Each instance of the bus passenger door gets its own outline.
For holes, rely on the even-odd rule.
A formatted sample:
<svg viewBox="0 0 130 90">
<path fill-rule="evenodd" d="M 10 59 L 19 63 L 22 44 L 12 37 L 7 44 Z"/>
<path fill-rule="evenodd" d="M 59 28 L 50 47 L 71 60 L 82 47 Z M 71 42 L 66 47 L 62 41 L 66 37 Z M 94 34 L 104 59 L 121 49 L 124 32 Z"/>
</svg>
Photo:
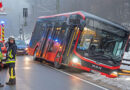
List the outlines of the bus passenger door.
<svg viewBox="0 0 130 90">
<path fill-rule="evenodd" d="M 45 27 L 45 31 L 44 31 L 41 43 L 40 48 L 41 52 L 40 57 L 43 57 L 44 59 L 43 55 L 45 50 L 45 46 L 50 32 L 50 30 L 48 26 L 49 25 L 45 25 L 44 29 Z"/>
<path fill-rule="evenodd" d="M 51 23 L 47 29 L 48 31 L 46 38 L 45 45 L 44 43 L 44 48 L 42 52 L 42 57 L 46 59 L 47 60 L 51 60 L 50 57 L 51 56 L 52 56 L 50 52 L 49 51 L 49 47 L 52 42 L 52 36 L 54 25 L 52 24 Z M 48 59 L 48 57 L 49 57 L 49 58 Z"/>
<path fill-rule="evenodd" d="M 69 57 L 70 57 L 72 52 L 75 45 L 76 40 L 79 32 L 79 28 L 77 27 L 75 27 L 71 28 L 73 27 L 69 28 L 67 38 L 66 36 L 65 48 L 63 56 L 63 59 L 64 57 L 63 62 L 64 64 L 68 64 Z M 67 57 L 67 58 L 66 59 L 66 57 Z M 67 61 L 67 59 L 68 59 L 68 60 Z"/>
<path fill-rule="evenodd" d="M 72 52 L 74 48 L 77 38 L 78 34 L 80 31 L 78 26 L 79 24 L 80 19 L 76 16 L 78 15 L 72 15 L 69 17 L 69 21 L 70 25 L 67 29 L 69 30 L 66 30 L 67 32 L 65 43 L 65 47 L 63 56 L 63 60 L 62 63 L 67 64 L 68 64 L 71 56 L 72 56 Z"/>
<path fill-rule="evenodd" d="M 47 60 L 49 60 L 53 62 L 55 57 L 56 53 L 57 52 L 60 45 L 61 40 L 60 40 L 59 36 L 60 34 L 61 28 L 59 23 L 55 23 L 54 28 L 52 28 L 51 32 L 53 32 L 49 35 L 50 39 L 49 42 L 47 44 L 46 50 L 47 48 L 46 52 L 46 56 Z"/>
</svg>

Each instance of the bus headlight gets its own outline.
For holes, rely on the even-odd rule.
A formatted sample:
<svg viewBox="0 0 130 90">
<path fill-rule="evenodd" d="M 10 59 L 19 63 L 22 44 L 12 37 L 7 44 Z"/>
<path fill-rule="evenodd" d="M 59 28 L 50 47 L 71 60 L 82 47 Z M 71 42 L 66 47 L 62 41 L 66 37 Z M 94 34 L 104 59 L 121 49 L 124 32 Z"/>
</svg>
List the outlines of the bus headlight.
<svg viewBox="0 0 130 90">
<path fill-rule="evenodd" d="M 74 57 L 73 56 L 72 61 L 73 63 L 77 63 L 81 64 L 80 60 L 78 58 Z"/>
<path fill-rule="evenodd" d="M 26 52 L 28 49 L 29 48 L 25 48 Z"/>
</svg>

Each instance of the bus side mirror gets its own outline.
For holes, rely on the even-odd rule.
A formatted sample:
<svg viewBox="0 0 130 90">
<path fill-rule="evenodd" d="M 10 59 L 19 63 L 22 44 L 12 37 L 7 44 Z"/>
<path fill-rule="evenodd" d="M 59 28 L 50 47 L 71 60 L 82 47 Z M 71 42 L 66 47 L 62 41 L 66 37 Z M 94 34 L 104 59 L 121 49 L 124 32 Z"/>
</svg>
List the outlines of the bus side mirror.
<svg viewBox="0 0 130 90">
<path fill-rule="evenodd" d="M 80 20 L 79 30 L 80 29 L 82 31 L 86 25 L 86 24 L 85 20 Z"/>
<path fill-rule="evenodd" d="M 130 50 L 130 42 L 129 42 L 126 48 L 126 52 L 129 52 Z"/>
</svg>

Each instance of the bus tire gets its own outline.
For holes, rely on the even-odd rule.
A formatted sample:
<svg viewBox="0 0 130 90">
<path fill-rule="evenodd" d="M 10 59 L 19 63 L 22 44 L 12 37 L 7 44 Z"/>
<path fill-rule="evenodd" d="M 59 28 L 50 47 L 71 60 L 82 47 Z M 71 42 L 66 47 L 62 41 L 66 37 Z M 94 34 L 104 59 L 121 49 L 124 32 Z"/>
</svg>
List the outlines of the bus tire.
<svg viewBox="0 0 130 90">
<path fill-rule="evenodd" d="M 57 55 L 59 54 L 57 54 L 54 61 L 54 67 L 58 69 L 61 69 L 62 68 L 62 64 L 58 61 L 60 60 L 57 61 Z"/>
<path fill-rule="evenodd" d="M 36 53 L 37 53 L 37 49 L 36 49 L 33 56 L 33 60 L 37 60 Z"/>
</svg>

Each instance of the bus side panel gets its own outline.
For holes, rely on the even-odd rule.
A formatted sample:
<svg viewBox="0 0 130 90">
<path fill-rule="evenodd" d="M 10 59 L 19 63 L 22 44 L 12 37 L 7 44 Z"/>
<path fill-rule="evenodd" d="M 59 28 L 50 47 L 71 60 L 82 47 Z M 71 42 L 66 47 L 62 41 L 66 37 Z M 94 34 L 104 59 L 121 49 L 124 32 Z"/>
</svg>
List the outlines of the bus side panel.
<svg viewBox="0 0 130 90">
<path fill-rule="evenodd" d="M 28 49 L 27 53 L 32 56 L 33 56 L 34 49 L 29 47 L 28 48 Z"/>
<path fill-rule="evenodd" d="M 50 61 L 53 62 L 54 62 L 54 61 L 56 54 L 58 51 L 60 44 L 59 44 L 56 42 L 54 42 L 54 45 L 52 47 L 52 51 L 50 51 L 52 52 L 48 51 L 44 53 L 44 57 L 45 59 Z M 48 46 L 48 45 L 47 44 L 47 46 Z"/>
<path fill-rule="evenodd" d="M 48 60 L 54 62 L 54 59 L 56 54 L 53 52 L 47 52 L 46 57 L 45 56 L 46 60 Z"/>
<path fill-rule="evenodd" d="M 39 45 L 41 43 L 38 42 L 34 48 L 28 47 L 28 50 L 27 51 L 29 55 L 33 56 L 35 51 Z"/>
</svg>

